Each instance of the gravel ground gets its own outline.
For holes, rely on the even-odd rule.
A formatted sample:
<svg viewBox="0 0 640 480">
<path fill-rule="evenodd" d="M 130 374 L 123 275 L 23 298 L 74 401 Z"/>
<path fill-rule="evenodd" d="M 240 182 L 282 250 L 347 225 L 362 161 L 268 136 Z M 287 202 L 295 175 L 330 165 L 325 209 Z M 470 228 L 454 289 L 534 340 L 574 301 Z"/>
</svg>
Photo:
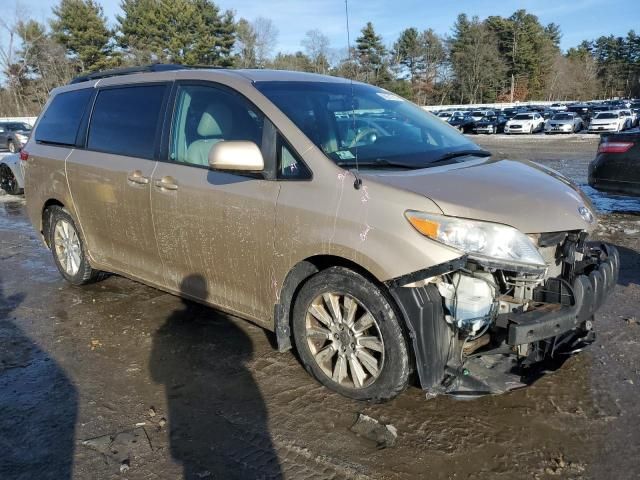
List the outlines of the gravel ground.
<svg viewBox="0 0 640 480">
<path fill-rule="evenodd" d="M 640 211 L 640 201 L 603 196 L 590 192 L 601 212 L 598 236 L 618 245 L 623 256 L 619 285 L 597 317 L 598 342 L 529 388 L 498 396 L 463 402 L 445 396 L 427 401 L 415 386 L 387 405 L 368 405 L 344 399 L 312 381 L 292 353 L 277 354 L 272 335 L 255 326 L 114 275 L 97 284 L 77 289 L 61 281 L 48 252 L 38 241 L 24 214 L 24 201 L 0 194 L 0 479 L 250 479 L 254 478 L 319 479 L 428 479 L 638 478 L 640 462 L 640 405 L 637 399 L 640 382 L 640 317 L 640 216 L 628 212 Z M 593 158 L 598 137 L 583 135 L 563 137 L 504 137 L 473 137 L 485 147 L 504 158 L 528 158 L 548 165 L 584 184 L 587 163 Z"/>
</svg>

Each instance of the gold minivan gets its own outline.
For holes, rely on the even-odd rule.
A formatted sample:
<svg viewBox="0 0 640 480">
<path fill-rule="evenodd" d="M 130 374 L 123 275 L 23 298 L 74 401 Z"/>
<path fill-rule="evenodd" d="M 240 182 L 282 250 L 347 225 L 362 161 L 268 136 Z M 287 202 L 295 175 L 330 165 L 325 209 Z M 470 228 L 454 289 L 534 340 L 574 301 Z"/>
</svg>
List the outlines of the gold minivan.
<svg viewBox="0 0 640 480">
<path fill-rule="evenodd" d="M 25 188 L 29 215 L 64 278 L 77 286 L 102 278 L 106 272 L 119 274 L 239 316 L 275 332 L 281 352 L 295 346 L 305 367 L 323 385 L 354 399 L 380 401 L 395 397 L 414 379 L 429 396 L 441 393 L 464 396 L 503 392 L 528 384 L 552 363 L 592 342 L 594 313 L 616 283 L 620 259 L 614 247 L 586 240 L 596 221 L 589 201 L 565 177 L 530 162 L 496 159 L 451 127 L 405 99 L 380 88 L 335 77 L 285 71 L 196 69 L 171 64 L 91 73 L 53 91 L 20 158 L 25 161 Z"/>
</svg>

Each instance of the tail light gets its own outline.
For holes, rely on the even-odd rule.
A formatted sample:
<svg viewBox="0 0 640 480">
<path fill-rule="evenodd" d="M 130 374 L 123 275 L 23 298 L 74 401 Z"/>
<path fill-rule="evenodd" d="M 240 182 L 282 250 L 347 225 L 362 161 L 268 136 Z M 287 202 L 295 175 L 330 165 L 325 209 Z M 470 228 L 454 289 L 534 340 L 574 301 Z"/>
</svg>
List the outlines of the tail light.
<svg viewBox="0 0 640 480">
<path fill-rule="evenodd" d="M 20 152 L 19 157 L 20 155 L 20 160 L 25 161 L 27 161 L 29 158 L 29 154 L 26 150 L 22 149 Z"/>
<path fill-rule="evenodd" d="M 598 149 L 598 153 L 623 153 L 629 150 L 634 144 L 634 142 L 606 142 L 600 144 Z"/>
</svg>

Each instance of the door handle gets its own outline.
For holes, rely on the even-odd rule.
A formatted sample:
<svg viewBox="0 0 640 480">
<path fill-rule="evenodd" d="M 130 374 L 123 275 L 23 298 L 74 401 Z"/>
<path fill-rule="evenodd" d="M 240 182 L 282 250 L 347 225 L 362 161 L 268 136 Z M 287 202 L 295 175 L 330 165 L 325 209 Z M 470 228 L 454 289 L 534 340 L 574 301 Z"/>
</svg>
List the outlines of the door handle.
<svg viewBox="0 0 640 480">
<path fill-rule="evenodd" d="M 169 176 L 166 176 L 161 179 L 156 181 L 155 182 L 155 186 L 161 189 L 168 190 L 175 190 L 179 189 L 177 184 L 173 178 Z"/>
<path fill-rule="evenodd" d="M 149 183 L 149 178 L 143 176 L 141 171 L 137 170 L 135 171 L 130 173 L 127 177 L 128 180 L 133 183 L 144 185 Z"/>
</svg>

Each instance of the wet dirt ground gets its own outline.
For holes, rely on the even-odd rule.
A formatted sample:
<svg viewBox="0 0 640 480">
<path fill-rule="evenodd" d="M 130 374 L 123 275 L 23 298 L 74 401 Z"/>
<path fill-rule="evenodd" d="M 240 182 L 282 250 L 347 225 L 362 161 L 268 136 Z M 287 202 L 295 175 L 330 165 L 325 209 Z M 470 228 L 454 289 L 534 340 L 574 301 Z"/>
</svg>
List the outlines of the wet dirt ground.
<svg viewBox="0 0 640 480">
<path fill-rule="evenodd" d="M 117 276 L 80 289 L 66 284 L 58 274 L 48 251 L 40 243 L 25 216 L 23 199 L 0 195 L 0 479 L 251 479 L 255 478 L 318 479 L 428 479 L 636 478 L 640 476 L 640 216 L 629 211 L 640 210 L 640 202 L 591 194 L 603 210 L 597 236 L 618 245 L 623 258 L 619 284 L 597 317 L 598 342 L 529 388 L 500 396 L 462 402 L 444 396 L 429 400 L 414 386 L 388 404 L 371 405 L 350 401 L 328 391 L 308 376 L 292 353 L 277 354 L 272 335 L 253 325 Z M 585 181 L 586 165 L 593 157 L 598 139 L 586 137 L 512 139 L 496 136 L 474 138 L 500 157 L 535 159 L 563 172 L 581 184 Z M 386 448 L 372 436 L 350 430 L 361 413 L 397 430 L 395 444 Z"/>
</svg>

